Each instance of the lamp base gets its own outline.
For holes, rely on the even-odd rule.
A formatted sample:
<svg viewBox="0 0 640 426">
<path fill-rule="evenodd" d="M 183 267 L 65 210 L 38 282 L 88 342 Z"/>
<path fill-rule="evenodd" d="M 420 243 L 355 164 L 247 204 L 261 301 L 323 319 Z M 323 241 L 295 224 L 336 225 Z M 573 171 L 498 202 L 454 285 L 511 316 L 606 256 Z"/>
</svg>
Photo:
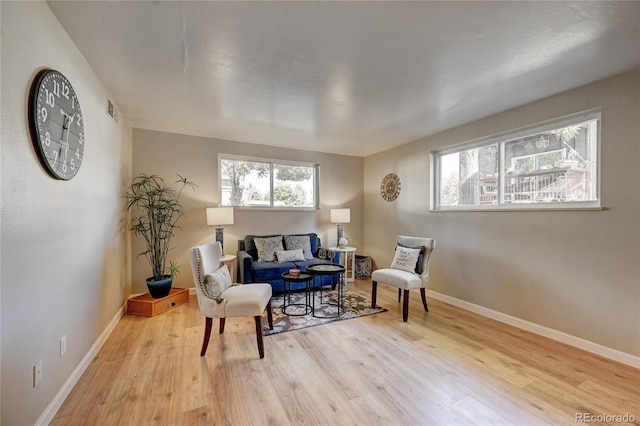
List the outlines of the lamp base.
<svg viewBox="0 0 640 426">
<path fill-rule="evenodd" d="M 341 238 L 342 239 L 344 235 L 344 225 L 342 224 L 337 224 L 337 238 L 336 245 L 338 245 Z"/>
<path fill-rule="evenodd" d="M 223 232 L 224 228 L 222 227 L 216 227 L 216 241 L 220 242 L 222 251 L 220 255 L 224 256 L 224 251 Z"/>
</svg>

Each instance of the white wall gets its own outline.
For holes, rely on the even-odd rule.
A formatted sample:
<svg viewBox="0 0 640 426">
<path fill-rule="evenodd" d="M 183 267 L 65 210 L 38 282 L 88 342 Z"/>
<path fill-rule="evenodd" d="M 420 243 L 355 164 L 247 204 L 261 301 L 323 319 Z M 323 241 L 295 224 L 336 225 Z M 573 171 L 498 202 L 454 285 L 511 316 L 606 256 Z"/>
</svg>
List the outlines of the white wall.
<svg viewBox="0 0 640 426">
<path fill-rule="evenodd" d="M 1 320 L 2 350 L 1 355 L 2 415 L 0 423 L 4 425 L 30 425 L 37 421 L 113 318 L 117 315 L 130 291 L 126 284 L 126 255 L 124 234 L 121 226 L 122 208 L 121 189 L 130 176 L 131 152 L 131 128 L 124 123 L 116 124 L 106 114 L 106 90 L 44 2 L 4 2 L 0 5 L 2 30 L 1 63 L 2 128 L 1 133 Z M 26 113 L 29 88 L 36 73 L 44 67 L 60 70 L 73 85 L 83 110 L 86 136 L 85 156 L 80 171 L 74 179 L 65 182 L 50 178 L 40 164 L 30 138 Z M 43 360 L 43 380 L 36 388 L 32 388 L 32 367 L 37 360 Z M 67 335 L 67 354 L 59 358 L 59 338 Z"/>
<path fill-rule="evenodd" d="M 431 269 L 430 288 L 440 293 L 578 337 L 633 356 L 640 356 L 640 183 L 640 72 L 635 70 L 443 132 L 365 159 L 365 248 L 380 268 L 391 263 L 396 234 L 420 235 L 438 238 Z M 607 209 L 603 211 L 456 212 L 429 213 L 430 179 L 430 151 L 439 148 L 535 123 L 598 106 L 602 107 L 601 155 L 602 161 L 602 200 Z M 380 180 L 389 172 L 397 172 L 402 182 L 402 192 L 395 203 L 386 203 L 379 195 Z"/>
<path fill-rule="evenodd" d="M 235 208 L 235 225 L 226 225 L 224 231 L 225 253 L 235 254 L 237 250 L 237 240 L 248 234 L 266 234 L 308 232 L 317 232 L 324 245 L 336 245 L 336 226 L 329 221 L 329 209 L 335 207 L 347 207 L 351 209 L 351 223 L 345 225 L 345 234 L 350 240 L 349 244 L 361 249 L 364 243 L 361 218 L 363 214 L 363 158 L 297 150 L 138 129 L 133 130 L 133 174 L 146 173 L 160 174 L 168 183 L 175 182 L 178 173 L 199 185 L 195 193 L 189 190 L 184 193 L 183 203 L 186 212 L 173 244 L 172 258 L 181 266 L 181 273 L 177 276 L 174 287 L 193 287 L 188 252 L 190 247 L 215 240 L 215 229 L 206 225 L 205 206 L 212 207 L 218 205 L 218 154 L 222 153 L 283 160 L 318 163 L 320 168 L 320 211 L 259 211 Z M 134 294 L 146 292 L 145 279 L 152 274 L 145 258 L 134 256 L 143 250 L 142 239 L 134 238 L 132 244 L 132 286 Z"/>
</svg>

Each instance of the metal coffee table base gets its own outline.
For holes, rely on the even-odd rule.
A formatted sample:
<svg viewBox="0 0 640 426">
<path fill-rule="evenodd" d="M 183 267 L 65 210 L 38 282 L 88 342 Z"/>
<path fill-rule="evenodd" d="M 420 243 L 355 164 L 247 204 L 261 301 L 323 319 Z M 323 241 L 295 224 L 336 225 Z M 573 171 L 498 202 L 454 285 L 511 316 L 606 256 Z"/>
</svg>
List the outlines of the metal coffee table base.
<svg viewBox="0 0 640 426">
<path fill-rule="evenodd" d="M 313 274 L 314 284 L 312 299 L 312 308 L 313 316 L 317 318 L 337 318 L 345 314 L 344 299 L 344 275 L 345 269 L 343 266 L 335 264 L 318 264 L 308 266 L 307 271 Z M 322 284 L 318 287 L 315 286 L 316 280 L 319 276 L 320 280 L 323 275 L 338 275 L 339 277 L 336 289 L 337 291 L 336 302 L 329 302 L 323 303 L 323 293 Z M 331 313 L 319 314 L 315 307 L 316 292 L 319 292 L 320 306 L 324 305 L 335 306 L 335 313 Z"/>
<path fill-rule="evenodd" d="M 292 316 L 303 316 L 313 312 L 311 297 L 310 284 L 313 276 L 304 273 L 297 276 L 291 276 L 287 273 L 281 274 L 283 281 L 283 302 L 282 311 L 285 315 Z M 291 282 L 305 282 L 305 287 L 304 291 L 305 295 L 305 303 L 291 303 Z M 290 312 L 294 308 L 300 312 Z"/>
<path fill-rule="evenodd" d="M 323 300 L 323 290 L 321 286 L 318 290 L 320 301 L 320 306 L 325 305 L 331 306 L 335 306 L 335 313 L 328 313 L 324 315 L 320 315 L 316 309 L 315 303 L 316 295 L 315 296 L 316 291 L 315 288 L 313 292 L 312 303 L 312 307 L 313 317 L 320 318 L 336 318 L 341 316 L 345 314 L 344 299 L 344 287 L 342 283 L 338 283 L 336 288 L 337 292 L 336 302 L 323 302 Z M 324 296 L 327 300 L 328 298 L 327 294 Z"/>
</svg>

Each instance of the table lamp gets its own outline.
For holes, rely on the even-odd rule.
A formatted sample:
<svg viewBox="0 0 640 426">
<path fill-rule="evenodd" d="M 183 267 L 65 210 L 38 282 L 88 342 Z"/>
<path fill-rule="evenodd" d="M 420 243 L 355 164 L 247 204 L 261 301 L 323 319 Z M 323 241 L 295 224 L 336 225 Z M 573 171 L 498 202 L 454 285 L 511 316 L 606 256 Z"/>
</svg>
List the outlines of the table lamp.
<svg viewBox="0 0 640 426">
<path fill-rule="evenodd" d="M 331 223 L 337 223 L 337 245 L 340 240 L 344 235 L 344 228 L 343 223 L 350 223 L 350 208 L 341 208 L 339 209 L 330 209 L 330 219 Z"/>
<path fill-rule="evenodd" d="M 232 225 L 234 222 L 234 216 L 233 207 L 219 207 L 215 208 L 206 208 L 207 225 L 216 227 L 216 241 L 220 242 L 222 249 L 222 255 L 224 256 L 223 230 L 224 228 L 220 225 Z"/>
</svg>

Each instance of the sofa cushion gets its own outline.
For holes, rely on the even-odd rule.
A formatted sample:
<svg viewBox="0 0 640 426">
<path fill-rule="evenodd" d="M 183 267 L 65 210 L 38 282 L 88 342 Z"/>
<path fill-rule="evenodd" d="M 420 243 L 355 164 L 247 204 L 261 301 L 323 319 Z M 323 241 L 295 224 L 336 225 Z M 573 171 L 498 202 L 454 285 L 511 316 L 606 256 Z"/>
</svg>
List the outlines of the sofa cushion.
<svg viewBox="0 0 640 426">
<path fill-rule="evenodd" d="M 307 233 L 305 234 L 287 234 L 287 236 L 309 236 L 310 242 L 310 249 L 312 256 L 317 256 L 317 252 L 320 247 L 320 244 L 318 236 L 316 233 Z"/>
<path fill-rule="evenodd" d="M 277 235 L 246 235 L 244 239 L 244 250 L 251 256 L 254 261 L 258 261 L 258 253 L 257 248 L 254 241 L 254 238 L 264 238 L 273 237 Z"/>
<path fill-rule="evenodd" d="M 257 249 L 258 255 L 258 262 L 271 262 L 275 260 L 275 252 L 279 250 L 284 250 L 282 242 L 282 236 L 280 235 L 270 237 L 255 237 L 254 242 Z"/>
<path fill-rule="evenodd" d="M 281 263 L 275 262 L 254 262 L 252 273 L 252 282 L 263 282 L 275 280 L 281 280 L 281 275 L 287 272 L 291 269 L 297 269 L 296 264 L 292 262 L 285 262 Z"/>
<path fill-rule="evenodd" d="M 292 250 L 299 249 L 303 250 L 304 258 L 308 260 L 313 259 L 313 254 L 311 250 L 311 246 L 310 239 L 309 235 L 285 235 L 284 238 L 285 248 L 288 250 Z"/>
<path fill-rule="evenodd" d="M 255 238 L 263 238 L 274 237 L 278 235 L 255 235 L 249 234 L 244 237 L 243 243 L 244 245 L 242 249 L 250 255 L 254 261 L 258 261 L 258 253 L 257 248 L 254 241 Z M 307 233 L 305 234 L 287 234 L 287 236 L 308 236 L 310 241 L 310 249 L 312 256 L 317 256 L 317 252 L 320 246 L 320 242 L 317 233 Z M 242 246 L 239 244 L 239 248 Z"/>
<path fill-rule="evenodd" d="M 276 250 L 275 254 L 276 256 L 276 261 L 281 263 L 282 262 L 294 262 L 298 260 L 305 260 L 304 254 L 302 249 L 296 249 L 292 250 Z"/>
</svg>

